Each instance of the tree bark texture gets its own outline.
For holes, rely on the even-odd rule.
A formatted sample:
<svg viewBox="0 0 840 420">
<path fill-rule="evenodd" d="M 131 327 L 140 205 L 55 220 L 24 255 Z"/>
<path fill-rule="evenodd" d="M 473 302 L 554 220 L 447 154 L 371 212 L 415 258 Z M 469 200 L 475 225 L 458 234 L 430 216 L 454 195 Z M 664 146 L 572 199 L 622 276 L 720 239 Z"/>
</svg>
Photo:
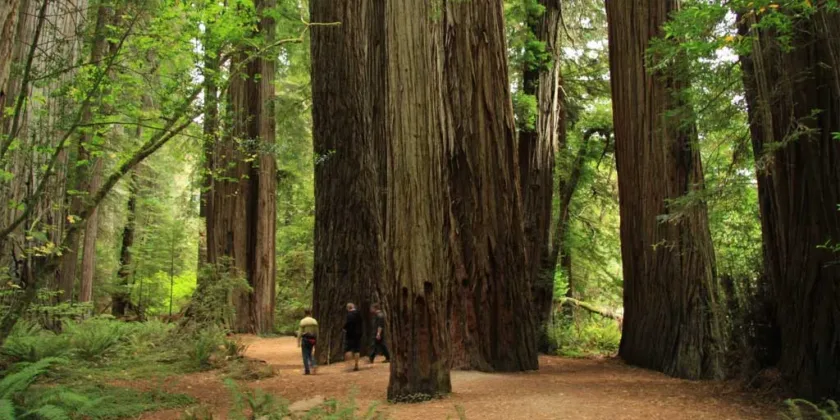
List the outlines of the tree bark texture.
<svg viewBox="0 0 840 420">
<path fill-rule="evenodd" d="M 667 202 L 703 187 L 703 173 L 699 154 L 693 144 L 698 140 L 693 125 L 672 114 L 683 105 L 672 94 L 685 86 L 669 68 L 662 74 L 652 74 L 646 67 L 645 52 L 651 39 L 662 34 L 661 27 L 678 5 L 675 0 L 650 3 L 644 0 L 609 0 L 607 4 L 612 89 L 620 204 L 622 257 L 623 261 L 625 320 L 619 355 L 629 363 L 684 378 L 722 378 L 721 333 L 718 321 L 714 255 L 710 235 L 705 204 L 701 203 L 680 209 L 671 208 Z M 659 219 L 664 215 L 674 218 L 664 222 Z"/>
<path fill-rule="evenodd" d="M 369 307 L 383 273 L 382 237 L 383 229 L 380 176 L 381 164 L 384 152 L 378 142 L 385 138 L 381 132 L 384 122 L 381 118 L 374 119 L 374 110 L 381 108 L 384 81 L 379 58 L 384 40 L 376 28 L 382 28 L 382 6 L 371 0 L 356 1 L 340 0 L 310 0 L 311 21 L 324 23 L 341 22 L 340 26 L 315 27 L 311 33 L 312 88 L 313 96 L 313 139 L 317 162 L 315 168 L 316 211 L 313 304 L 314 313 L 320 324 L 320 339 L 316 350 L 319 363 L 341 360 L 343 354 L 342 335 L 347 303 L 352 302 L 358 306 L 366 326 L 361 351 L 365 354 L 371 341 Z"/>
<path fill-rule="evenodd" d="M 19 14 L 20 0 L 8 0 L 0 4 L 0 109 L 5 109 L 6 105 L 6 92 L 8 92 L 7 84 L 10 79 L 10 74 L 12 62 L 12 57 L 16 40 L 17 25 Z"/>
<path fill-rule="evenodd" d="M 814 2 L 818 10 L 807 18 L 795 18 L 790 39 L 792 50 L 783 50 L 775 30 L 750 28 L 756 23 L 756 10 L 742 16 L 742 34 L 753 36 L 752 53 L 742 59 L 753 146 L 757 164 L 759 199 L 765 255 L 765 266 L 781 336 L 779 369 L 798 396 L 814 399 L 837 396 L 840 392 L 840 270 L 835 246 L 840 240 L 840 217 L 837 206 L 840 201 L 840 144 L 833 137 L 840 127 L 840 14 L 830 11 L 823 2 Z"/>
<path fill-rule="evenodd" d="M 228 117 L 231 122 L 230 130 L 213 151 L 214 180 L 211 199 L 212 205 L 207 217 L 208 263 L 219 264 L 227 257 L 232 272 L 247 279 L 252 290 L 237 290 L 232 298 L 236 313 L 233 328 L 236 332 L 265 333 L 273 331 L 275 291 L 276 162 L 274 156 L 275 127 L 274 104 L 274 75 L 275 61 L 272 47 L 265 51 L 241 48 L 232 61 L 232 70 L 238 74 L 231 78 L 228 93 Z M 271 45 L 274 35 L 274 20 L 265 11 L 273 8 L 274 0 L 255 1 L 258 18 L 257 28 L 265 45 Z M 258 57 L 248 55 L 260 53 Z"/>
<path fill-rule="evenodd" d="M 502 2 L 494 0 L 474 0 L 467 2 L 445 2 L 441 24 L 444 35 L 444 63 L 446 120 L 454 135 L 445 139 L 454 225 L 453 242 L 455 273 L 451 322 L 454 367 L 502 371 L 537 370 L 536 332 L 526 260 L 526 245 L 518 185 L 519 167 L 512 105 L 509 88 Z"/>
<path fill-rule="evenodd" d="M 521 129 L 519 137 L 519 154 L 521 194 L 523 207 L 528 260 L 528 271 L 539 337 L 538 342 L 543 351 L 547 349 L 546 326 L 552 313 L 554 284 L 557 261 L 551 250 L 554 243 L 563 239 L 551 236 L 555 165 L 555 152 L 565 147 L 565 117 L 560 60 L 561 53 L 559 41 L 561 14 L 560 3 L 556 0 L 540 0 L 545 9 L 536 24 L 529 25 L 537 40 L 544 43 L 546 52 L 550 54 L 552 61 L 543 67 L 533 67 L 539 63 L 526 63 L 523 72 L 523 89 L 526 94 L 535 95 L 537 99 L 536 125 L 534 130 Z"/>
<path fill-rule="evenodd" d="M 446 82 L 443 74 L 446 60 L 441 10 L 422 0 L 385 0 L 386 80 L 385 106 L 387 171 L 387 194 L 385 233 L 385 279 L 380 286 L 387 316 L 392 358 L 388 397 L 392 401 L 405 401 L 417 394 L 433 397 L 451 392 L 450 370 L 449 299 L 452 289 L 450 246 L 454 227 L 449 212 L 447 147 L 454 139 L 454 123 L 446 115 Z"/>
</svg>

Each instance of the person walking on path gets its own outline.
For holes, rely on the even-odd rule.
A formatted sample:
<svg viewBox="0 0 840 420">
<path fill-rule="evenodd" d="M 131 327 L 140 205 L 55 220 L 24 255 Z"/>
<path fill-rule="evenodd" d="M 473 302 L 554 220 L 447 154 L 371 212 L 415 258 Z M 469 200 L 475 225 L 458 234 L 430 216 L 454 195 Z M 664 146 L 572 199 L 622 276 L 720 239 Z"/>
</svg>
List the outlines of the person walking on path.
<svg viewBox="0 0 840 420">
<path fill-rule="evenodd" d="M 314 357 L 313 357 L 318 335 L 318 322 L 311 316 L 313 312 L 309 309 L 305 309 L 305 317 L 299 322 L 298 339 L 298 346 L 302 349 L 302 353 L 305 375 L 315 374 L 316 364 Z"/>
<path fill-rule="evenodd" d="M 384 363 L 390 363 L 390 355 L 385 342 L 385 318 L 384 313 L 381 309 L 379 304 L 373 304 L 371 307 L 371 312 L 373 315 L 373 329 L 375 333 L 373 345 L 369 359 L 370 363 L 374 363 L 375 358 L 378 353 L 385 357 Z"/>
<path fill-rule="evenodd" d="M 344 327 L 345 336 L 344 341 L 345 360 L 349 363 L 353 360 L 353 371 L 359 371 L 359 361 L 361 345 L 362 331 L 362 318 L 354 303 L 348 303 L 346 321 Z"/>
</svg>

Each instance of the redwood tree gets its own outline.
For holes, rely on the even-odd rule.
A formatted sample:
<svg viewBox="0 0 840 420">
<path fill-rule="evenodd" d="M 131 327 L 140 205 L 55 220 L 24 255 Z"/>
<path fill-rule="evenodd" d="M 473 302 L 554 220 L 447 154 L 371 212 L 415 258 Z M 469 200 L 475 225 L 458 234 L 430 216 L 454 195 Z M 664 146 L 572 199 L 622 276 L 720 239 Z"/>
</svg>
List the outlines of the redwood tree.
<svg viewBox="0 0 840 420">
<path fill-rule="evenodd" d="M 451 220 L 447 212 L 450 202 L 448 194 L 446 144 L 453 140 L 454 126 L 445 116 L 444 94 L 446 89 L 442 71 L 444 64 L 443 27 L 439 10 L 424 0 L 385 0 L 384 26 L 375 33 L 384 34 L 386 61 L 385 114 L 379 116 L 385 123 L 387 166 L 387 194 L 385 230 L 385 279 L 380 286 L 387 316 L 392 358 L 388 397 L 391 401 L 406 401 L 420 394 L 431 397 L 450 392 L 450 340 L 448 328 L 448 308 L 452 277 L 449 251 Z"/>
<path fill-rule="evenodd" d="M 715 265 L 705 203 L 700 202 L 677 208 L 670 201 L 703 188 L 703 172 L 698 151 L 694 145 L 698 139 L 693 123 L 684 119 L 683 105 L 675 94 L 686 86 L 673 64 L 661 71 L 653 72 L 647 67 L 646 50 L 652 38 L 662 35 L 662 26 L 678 5 L 677 1 L 622 0 L 607 2 L 611 77 L 620 204 L 625 316 L 619 355 L 629 363 L 686 378 L 716 378 L 721 376 L 721 333 L 716 316 Z"/>
<path fill-rule="evenodd" d="M 523 202 L 524 222 L 528 259 L 528 269 L 541 350 L 546 350 L 548 345 L 545 328 L 553 308 L 554 277 L 556 272 L 557 258 L 563 238 L 551 235 L 554 192 L 555 150 L 562 150 L 565 143 L 565 114 L 560 66 L 560 46 L 559 42 L 561 13 L 559 0 L 538 0 L 543 7 L 541 14 L 533 13 L 527 16 L 527 23 L 530 34 L 538 43 L 528 43 L 526 47 L 539 49 L 529 56 L 538 58 L 523 62 L 522 77 L 522 92 L 536 97 L 536 123 L 534 127 L 523 126 L 519 134 L 519 154 L 521 198 Z M 561 202 L 560 212 L 565 212 L 567 206 Z"/>
<path fill-rule="evenodd" d="M 508 80 L 508 67 L 505 44 L 503 2 L 496 0 L 473 0 L 468 2 L 444 2 L 440 19 L 444 37 L 438 48 L 442 48 L 446 120 L 452 131 L 445 140 L 449 188 L 454 229 L 452 233 L 455 270 L 451 331 L 453 342 L 453 366 L 487 370 L 510 371 L 537 369 L 536 335 L 526 260 L 526 245 L 518 181 L 519 168 L 513 112 Z"/>
<path fill-rule="evenodd" d="M 742 16 L 742 35 L 749 35 L 752 42 L 751 54 L 742 58 L 753 147 L 757 164 L 759 199 L 765 255 L 765 272 L 773 292 L 781 335 L 781 353 L 778 367 L 798 395 L 811 398 L 831 397 L 840 394 L 840 268 L 837 264 L 837 245 L 840 241 L 840 214 L 837 207 L 840 202 L 840 145 L 835 137 L 840 128 L 840 59 L 836 53 L 840 45 L 840 15 L 823 2 L 814 2 L 817 8 L 791 19 L 790 33 L 779 34 L 782 30 L 771 24 L 763 29 L 755 28 L 757 9 Z M 786 21 L 775 15 L 775 22 Z"/>
<path fill-rule="evenodd" d="M 215 180 L 212 185 L 212 204 L 206 216 L 207 230 L 208 263 L 216 265 L 228 262 L 233 273 L 246 279 L 252 290 L 237 290 L 232 297 L 236 312 L 233 329 L 238 332 L 265 333 L 273 330 L 275 290 L 276 161 L 273 153 L 275 137 L 274 95 L 275 51 L 271 46 L 274 36 L 274 20 L 269 12 L 275 4 L 275 0 L 257 0 L 254 5 L 257 15 L 255 41 L 264 48 L 240 47 L 232 59 L 230 84 L 228 90 L 228 116 L 230 126 L 225 138 L 218 142 L 212 153 Z"/>
<path fill-rule="evenodd" d="M 375 1 L 310 0 L 310 14 L 312 21 L 322 23 L 341 22 L 340 26 L 314 27 L 311 33 L 312 87 L 313 103 L 313 139 L 317 162 L 315 169 L 315 252 L 313 297 L 314 313 L 320 324 L 320 337 L 317 349 L 319 362 L 341 360 L 343 352 L 341 337 L 346 313 L 345 304 L 353 301 L 358 307 L 367 325 L 369 318 L 369 306 L 374 296 L 375 288 L 383 273 L 381 248 L 383 224 L 381 207 L 380 160 L 384 158 L 384 150 L 375 150 L 378 141 L 382 141 L 381 118 L 375 121 L 373 112 L 383 100 L 380 95 L 384 80 L 375 54 L 380 53 L 382 40 L 374 31 L 373 27 L 381 27 L 382 13 L 375 10 Z M 365 353 L 370 340 L 366 338 L 361 341 Z M 369 336 L 369 328 L 365 328 L 365 337 Z"/>
</svg>

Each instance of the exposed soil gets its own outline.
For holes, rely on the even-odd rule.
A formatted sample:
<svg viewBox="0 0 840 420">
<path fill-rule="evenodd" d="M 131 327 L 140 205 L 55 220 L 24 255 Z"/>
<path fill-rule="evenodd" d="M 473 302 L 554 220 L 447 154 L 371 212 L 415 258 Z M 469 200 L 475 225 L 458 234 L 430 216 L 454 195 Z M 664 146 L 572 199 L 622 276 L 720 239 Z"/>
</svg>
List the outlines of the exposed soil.
<svg viewBox="0 0 840 420">
<path fill-rule="evenodd" d="M 734 384 L 719 382 L 694 382 L 675 379 L 653 372 L 631 367 L 612 359 L 589 360 L 542 356 L 540 360 L 540 372 L 509 374 L 492 374 L 456 371 L 452 375 L 454 394 L 444 399 L 418 404 L 392 405 L 380 402 L 379 408 L 391 418 L 398 420 L 457 418 L 456 406 L 462 407 L 468 419 L 717 419 L 761 419 L 776 418 L 778 406 L 760 402 L 755 396 L 738 391 Z M 248 336 L 242 338 L 249 346 L 246 353 L 248 357 L 265 361 L 276 369 L 277 375 L 271 378 L 247 382 L 244 386 L 265 391 L 292 402 L 319 396 L 344 399 L 355 390 L 357 404 L 364 409 L 376 401 L 384 402 L 389 373 L 388 365 L 378 362 L 370 366 L 365 361 L 360 372 L 350 372 L 341 364 L 319 367 L 317 375 L 303 376 L 299 351 L 293 338 L 260 338 Z M 218 372 L 208 372 L 172 378 L 166 386 L 173 391 L 189 394 L 223 418 L 230 406 L 230 396 Z M 142 419 L 179 419 L 183 410 L 167 410 L 146 414 Z M 124 384 L 141 388 L 157 384 Z"/>
</svg>

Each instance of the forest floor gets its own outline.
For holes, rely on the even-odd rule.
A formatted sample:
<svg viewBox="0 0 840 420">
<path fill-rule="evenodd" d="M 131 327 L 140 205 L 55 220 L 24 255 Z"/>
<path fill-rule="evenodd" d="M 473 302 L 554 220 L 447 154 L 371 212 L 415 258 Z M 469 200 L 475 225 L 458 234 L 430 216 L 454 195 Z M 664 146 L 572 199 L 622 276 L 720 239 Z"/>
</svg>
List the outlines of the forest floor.
<svg viewBox="0 0 840 420">
<path fill-rule="evenodd" d="M 739 390 L 736 384 L 721 382 L 696 382 L 673 379 L 661 374 L 628 366 L 615 359 L 571 359 L 541 355 L 539 372 L 508 374 L 494 374 L 459 371 L 452 372 L 453 393 L 446 398 L 419 404 L 378 404 L 377 409 L 392 419 L 401 420 L 458 418 L 456 407 L 462 407 L 467 419 L 758 419 L 777 418 L 779 406 Z M 360 372 L 348 372 L 342 363 L 320 367 L 316 375 L 302 376 L 300 354 L 294 338 L 260 338 L 247 336 L 242 339 L 248 346 L 245 356 L 271 364 L 277 373 L 274 377 L 242 383 L 249 388 L 262 390 L 292 403 L 317 397 L 345 399 L 354 392 L 357 404 L 363 412 L 371 405 L 384 400 L 389 376 L 388 365 L 378 361 L 372 365 L 363 360 Z M 220 418 L 224 417 L 233 402 L 218 370 L 169 378 L 164 386 L 170 390 L 190 395 Z M 182 418 L 183 409 L 147 413 L 140 418 L 157 420 Z M 161 386 L 150 381 L 122 385 L 137 388 Z"/>
</svg>

